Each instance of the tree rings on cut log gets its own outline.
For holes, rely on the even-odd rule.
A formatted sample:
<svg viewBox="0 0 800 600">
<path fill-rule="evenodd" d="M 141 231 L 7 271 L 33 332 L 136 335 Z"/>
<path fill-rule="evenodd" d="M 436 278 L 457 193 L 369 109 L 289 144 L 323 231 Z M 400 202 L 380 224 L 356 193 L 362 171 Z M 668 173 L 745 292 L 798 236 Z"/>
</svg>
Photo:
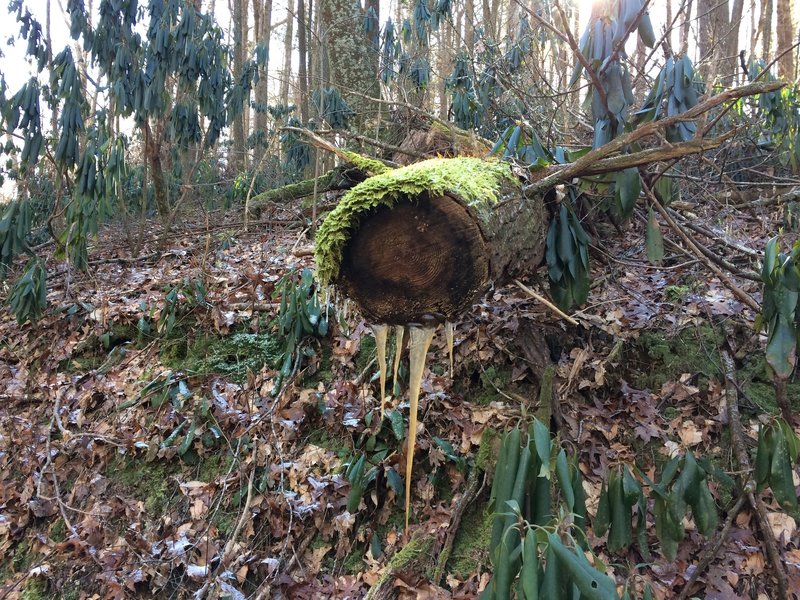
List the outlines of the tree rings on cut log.
<svg viewBox="0 0 800 600">
<path fill-rule="evenodd" d="M 350 238 L 344 248 L 338 284 L 347 296 L 354 299 L 368 319 L 389 324 L 427 323 L 456 317 L 469 309 L 477 298 L 488 288 L 490 280 L 489 252 L 482 233 L 474 217 L 464 205 L 450 194 L 432 198 L 402 199 L 392 207 L 380 206 L 363 217 L 358 228 Z"/>
</svg>

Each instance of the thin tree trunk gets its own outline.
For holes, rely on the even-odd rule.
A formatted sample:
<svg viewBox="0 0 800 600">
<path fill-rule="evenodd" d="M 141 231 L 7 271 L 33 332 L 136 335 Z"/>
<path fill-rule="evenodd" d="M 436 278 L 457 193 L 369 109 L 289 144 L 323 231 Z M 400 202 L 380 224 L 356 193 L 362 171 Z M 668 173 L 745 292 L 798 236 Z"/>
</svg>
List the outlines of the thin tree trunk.
<svg viewBox="0 0 800 600">
<path fill-rule="evenodd" d="M 780 57 L 778 61 L 778 72 L 780 77 L 788 81 L 793 81 L 795 74 L 795 64 L 794 51 L 789 50 L 794 42 L 794 38 L 796 34 L 793 22 L 793 4 L 792 0 L 776 0 L 777 6 L 777 45 L 776 52 Z"/>
<path fill-rule="evenodd" d="M 242 73 L 244 60 L 244 41 L 242 33 L 246 28 L 244 22 L 247 18 L 243 5 L 246 0 L 232 0 L 232 25 L 234 46 L 233 55 L 233 75 L 237 82 Z M 230 163 L 235 171 L 239 172 L 246 168 L 244 121 L 244 114 L 242 110 L 234 119 L 232 126 L 232 152 Z"/>
<path fill-rule="evenodd" d="M 762 48 L 761 57 L 766 63 L 770 62 L 772 38 L 772 26 L 773 4 L 773 0 L 763 0 L 759 27 L 760 33 L 762 37 Z"/>
<path fill-rule="evenodd" d="M 302 122 L 306 125 L 309 121 L 309 103 L 308 82 L 306 70 L 307 62 L 307 26 L 305 16 L 305 0 L 297 0 L 297 17 L 298 39 L 298 76 L 299 102 Z"/>
<path fill-rule="evenodd" d="M 686 1 L 683 19 L 681 26 L 680 37 L 680 54 L 685 56 L 688 52 L 689 35 L 690 33 L 691 17 L 693 0 L 684 0 Z"/>
<path fill-rule="evenodd" d="M 731 8 L 730 25 L 730 32 L 728 40 L 727 52 L 729 65 L 728 69 L 731 75 L 727 81 L 727 85 L 731 86 L 736 79 L 736 75 L 739 71 L 738 65 L 739 43 L 740 28 L 743 11 L 744 0 L 734 0 Z"/>
<path fill-rule="evenodd" d="M 445 22 L 440 25 L 439 35 L 438 64 L 439 71 L 438 88 L 439 118 L 443 120 L 447 120 L 449 102 L 446 87 L 446 80 L 452 68 L 453 46 L 452 42 L 453 28 L 449 22 Z"/>
<path fill-rule="evenodd" d="M 284 40 L 284 61 L 280 92 L 280 102 L 285 106 L 289 106 L 289 94 L 290 82 L 292 74 L 292 49 L 294 17 L 292 14 L 292 5 L 287 6 L 287 13 L 286 28 Z"/>
<path fill-rule="evenodd" d="M 464 34 L 467 51 L 470 57 L 474 57 L 474 29 L 475 21 L 474 0 L 466 0 L 465 5 L 465 15 L 464 19 L 465 27 Z"/>
<path fill-rule="evenodd" d="M 313 0 L 308 0 L 308 13 L 306 19 L 307 57 L 307 78 L 309 89 L 309 94 L 311 89 L 315 87 L 314 78 L 314 74 L 315 58 L 316 54 L 314 50 L 317 44 L 316 36 L 314 35 L 315 29 L 315 24 L 314 19 L 315 17 Z"/>
</svg>

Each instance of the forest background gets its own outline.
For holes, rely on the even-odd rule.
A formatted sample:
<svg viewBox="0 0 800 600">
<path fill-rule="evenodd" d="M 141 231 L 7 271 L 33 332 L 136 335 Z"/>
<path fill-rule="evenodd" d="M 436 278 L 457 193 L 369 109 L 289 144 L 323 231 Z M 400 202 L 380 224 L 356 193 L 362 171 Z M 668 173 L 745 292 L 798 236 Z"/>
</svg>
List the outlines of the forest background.
<svg viewBox="0 0 800 600">
<path fill-rule="evenodd" d="M 364 1 L 180 0 L 10 1 L 2 27 L 2 197 L 0 214 L 0 596 L 14 598 L 193 597 L 672 598 L 788 598 L 800 595 L 797 346 L 800 330 L 798 11 L 790 0 L 676 1 L 598 0 L 594 3 L 481 0 Z M 356 306 L 315 278 L 316 232 L 356 184 L 403 172 L 400 166 L 435 156 L 434 175 L 455 155 L 507 163 L 522 191 L 506 202 L 544 206 L 541 268 L 522 281 L 498 281 L 449 331 L 435 337 L 422 383 L 416 442 L 407 445 L 410 369 L 400 341 L 382 370 L 375 337 Z M 390 407 L 381 419 L 382 379 L 388 379 Z"/>
</svg>

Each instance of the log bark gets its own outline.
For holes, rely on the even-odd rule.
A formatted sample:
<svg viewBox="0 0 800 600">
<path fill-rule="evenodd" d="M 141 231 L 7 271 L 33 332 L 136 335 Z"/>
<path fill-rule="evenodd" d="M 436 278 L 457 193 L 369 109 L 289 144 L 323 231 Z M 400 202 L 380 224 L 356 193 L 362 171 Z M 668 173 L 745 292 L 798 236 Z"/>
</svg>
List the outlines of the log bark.
<svg viewBox="0 0 800 600">
<path fill-rule="evenodd" d="M 471 158 L 432 159 L 369 179 L 346 194 L 332 218 L 327 219 L 320 230 L 316 255 L 321 278 L 335 285 L 358 304 L 363 314 L 373 322 L 392 324 L 431 324 L 455 318 L 466 311 L 495 282 L 528 275 L 538 267 L 543 257 L 548 212 L 541 196 L 523 200 L 521 185 L 507 164 Z M 334 237 L 342 242 L 332 247 Z M 347 223 L 339 222 L 346 215 Z"/>
</svg>

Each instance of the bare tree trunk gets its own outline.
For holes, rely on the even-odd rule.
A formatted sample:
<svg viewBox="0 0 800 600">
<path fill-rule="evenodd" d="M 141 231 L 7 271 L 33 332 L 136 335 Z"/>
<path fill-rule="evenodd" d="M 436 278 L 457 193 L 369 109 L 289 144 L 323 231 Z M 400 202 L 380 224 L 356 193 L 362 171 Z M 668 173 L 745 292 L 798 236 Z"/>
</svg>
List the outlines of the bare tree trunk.
<svg viewBox="0 0 800 600">
<path fill-rule="evenodd" d="M 732 85 L 739 70 L 738 65 L 739 43 L 740 26 L 742 18 L 744 0 L 734 0 L 731 8 L 730 25 L 730 32 L 728 40 L 727 51 L 728 60 L 729 64 L 728 69 L 731 75 L 727 81 L 727 85 Z"/>
<path fill-rule="evenodd" d="M 254 18 L 256 14 L 256 6 L 258 6 L 258 21 L 256 25 L 256 43 L 265 45 L 267 49 L 267 54 L 261 77 L 255 88 L 255 100 L 257 108 L 255 116 L 255 130 L 261 132 L 266 132 L 268 120 L 267 107 L 269 103 L 269 90 L 268 86 L 270 50 L 270 36 L 272 21 L 273 0 L 254 0 Z"/>
<path fill-rule="evenodd" d="M 688 46 L 690 30 L 692 6 L 694 0 L 686 0 L 686 3 L 683 18 L 680 31 L 680 54 L 684 55 L 688 53 Z"/>
<path fill-rule="evenodd" d="M 446 120 L 448 111 L 449 101 L 446 86 L 446 80 L 452 69 L 452 59 L 453 55 L 452 44 L 452 38 L 453 28 L 449 22 L 445 22 L 440 25 L 439 34 L 439 41 L 437 50 L 438 74 L 437 86 L 438 96 L 438 113 L 440 119 Z"/>
<path fill-rule="evenodd" d="M 465 27 L 464 32 L 465 42 L 468 54 L 472 59 L 474 56 L 474 31 L 475 19 L 474 0 L 466 0 L 465 5 L 465 15 L 464 19 Z"/>
<path fill-rule="evenodd" d="M 380 87 L 370 53 L 365 51 L 365 42 L 363 26 L 364 11 L 351 0 L 321 0 L 318 5 L 318 18 L 322 25 L 325 49 L 329 63 L 326 73 L 345 101 L 356 112 L 355 123 L 363 124 L 366 119 L 373 118 L 378 112 L 376 103 L 366 99 L 362 96 L 380 97 Z M 351 89 L 360 95 L 350 94 Z"/>
<path fill-rule="evenodd" d="M 317 42 L 316 38 L 314 34 L 315 30 L 315 23 L 316 13 L 314 13 L 314 5 L 313 0 L 308 0 L 308 13 L 306 19 L 307 59 L 307 78 L 309 90 L 314 87 L 314 77 L 315 53 L 314 49 Z"/>
<path fill-rule="evenodd" d="M 772 33 L 773 0 L 763 0 L 761 9 L 761 14 L 759 26 L 759 30 L 762 37 L 762 54 L 761 58 L 768 63 L 771 55 Z"/>
<path fill-rule="evenodd" d="M 290 4 L 287 8 L 287 13 L 286 28 L 284 40 L 284 62 L 281 82 L 280 95 L 280 102 L 285 106 L 289 106 L 289 92 L 290 82 L 292 75 L 292 44 L 294 32 L 293 28 L 294 24 L 294 15 L 292 15 L 293 9 Z"/>
<path fill-rule="evenodd" d="M 252 48 L 250 44 L 249 11 L 249 6 L 250 0 L 241 0 L 243 9 L 243 19 L 241 32 L 243 53 L 242 58 L 244 62 L 248 56 L 252 55 Z M 247 167 L 247 141 L 251 131 L 251 103 L 247 97 L 242 108 L 243 114 L 243 124 L 245 144 L 245 167 Z M 259 0 L 253 0 L 254 4 Z M 255 38 L 255 29 L 253 37 Z"/>
<path fill-rule="evenodd" d="M 307 65 L 307 25 L 305 17 L 305 0 L 297 0 L 298 53 L 299 55 L 298 72 L 298 76 L 299 102 L 302 122 L 307 125 L 309 121 L 309 103 L 308 82 L 306 69 Z"/>
<path fill-rule="evenodd" d="M 494 16 L 491 9 L 490 0 L 482 0 L 483 27 L 485 36 L 490 39 L 494 40 L 496 38 L 494 30 L 495 22 Z"/>
<path fill-rule="evenodd" d="M 728 77 L 729 65 L 727 54 L 729 46 L 729 41 L 727 37 L 730 31 L 729 10 L 728 0 L 697 0 L 699 35 L 698 44 L 700 56 L 700 72 L 707 83 L 713 83 L 717 76 L 721 76 L 724 82 Z"/>
<path fill-rule="evenodd" d="M 790 50 L 794 42 L 795 32 L 793 21 L 793 4 L 792 0 L 776 0 L 777 4 L 777 53 L 780 57 L 778 60 L 778 72 L 780 77 L 788 81 L 793 81 L 795 76 L 795 68 L 794 51 Z"/>
<path fill-rule="evenodd" d="M 670 29 L 666 39 L 668 45 L 671 52 L 673 47 L 672 40 L 673 28 L 670 27 L 673 19 L 672 0 L 666 0 L 666 24 Z"/>
<path fill-rule="evenodd" d="M 237 82 L 242 73 L 244 61 L 244 46 L 243 31 L 246 31 L 246 23 L 247 17 L 245 4 L 246 0 L 232 0 L 232 23 L 234 47 L 233 54 L 233 75 Z M 244 119 L 244 113 L 240 112 L 234 119 L 232 126 L 232 147 L 230 163 L 234 171 L 239 172 L 246 169 L 245 142 Z"/>
</svg>

